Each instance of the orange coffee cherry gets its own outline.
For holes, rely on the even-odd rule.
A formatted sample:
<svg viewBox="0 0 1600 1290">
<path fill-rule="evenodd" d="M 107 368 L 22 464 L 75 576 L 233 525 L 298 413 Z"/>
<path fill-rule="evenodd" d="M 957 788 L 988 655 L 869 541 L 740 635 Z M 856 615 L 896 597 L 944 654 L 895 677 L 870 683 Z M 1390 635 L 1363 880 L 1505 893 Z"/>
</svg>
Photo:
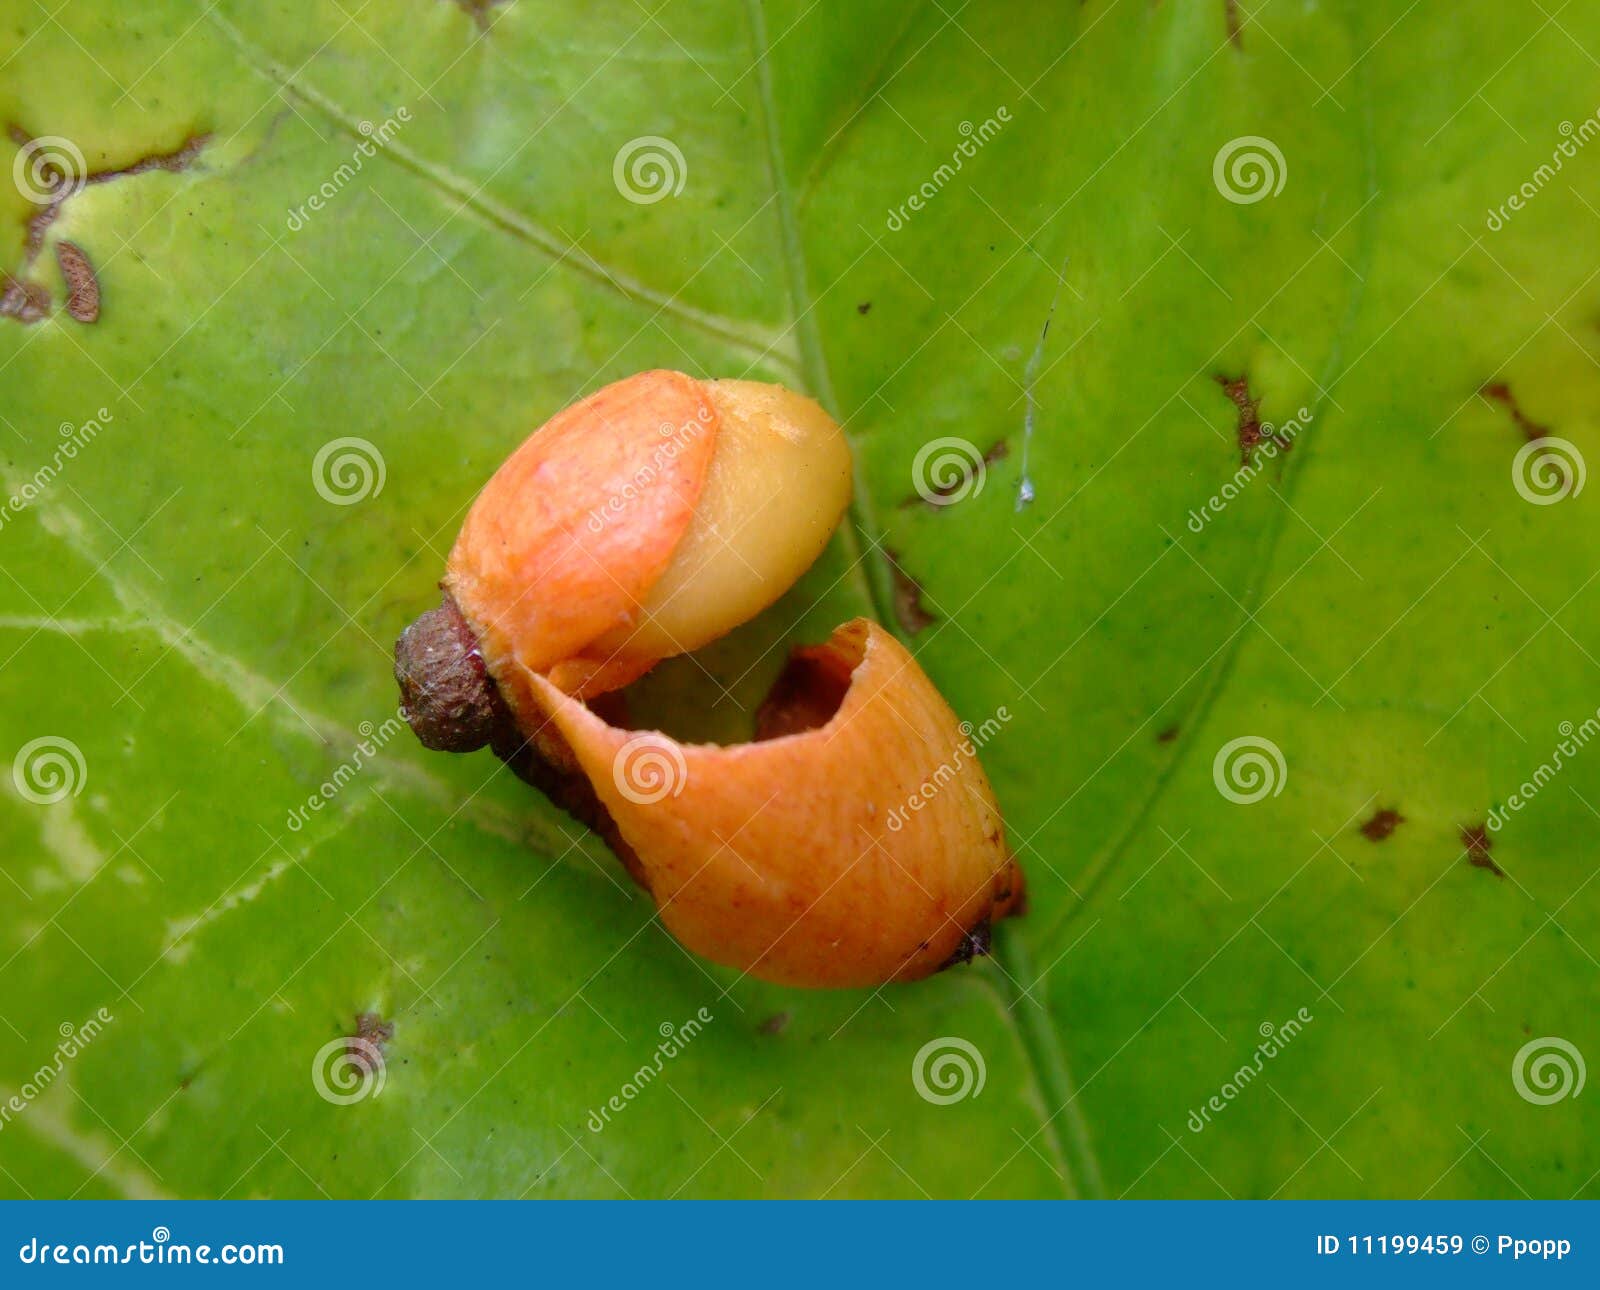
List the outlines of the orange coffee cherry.
<svg viewBox="0 0 1600 1290">
<path fill-rule="evenodd" d="M 601 834 L 656 901 L 666 927 L 696 953 L 765 979 L 798 986 L 843 987 L 912 979 L 985 951 L 991 921 L 1020 911 L 1024 887 L 974 745 L 914 658 L 883 628 L 861 619 L 840 627 L 826 644 L 798 649 L 758 716 L 754 742 L 731 746 L 682 744 L 661 733 L 628 730 L 617 691 L 665 657 L 700 647 L 754 616 L 789 588 L 820 553 L 850 498 L 850 457 L 842 432 L 818 405 L 781 387 L 652 371 L 615 384 L 558 414 L 510 456 L 473 504 L 449 559 L 443 604 L 406 629 L 396 646 L 396 672 L 408 718 L 425 746 L 460 752 L 488 745 L 518 773 Z"/>
</svg>

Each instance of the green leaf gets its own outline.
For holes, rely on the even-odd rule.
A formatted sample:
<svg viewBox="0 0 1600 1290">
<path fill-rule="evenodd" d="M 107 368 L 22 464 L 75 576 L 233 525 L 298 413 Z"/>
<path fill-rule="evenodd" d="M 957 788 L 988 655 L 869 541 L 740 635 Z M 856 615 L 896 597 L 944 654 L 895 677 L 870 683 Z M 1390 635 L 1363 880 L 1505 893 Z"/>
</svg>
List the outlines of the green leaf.
<svg viewBox="0 0 1600 1290">
<path fill-rule="evenodd" d="M 1600 453 L 1599 20 L 1507 3 L 1214 0 L 946 6 L 879 0 L 840 14 L 807 5 L 452 3 L 78 5 L 13 12 L 0 30 L 0 105 L 17 183 L 0 190 L 0 263 L 49 297 L 44 320 L 0 317 L 0 682 L 8 775 L 0 776 L 0 1192 L 9 1195 L 1595 1196 L 1600 1102 L 1539 1081 L 1600 1053 L 1600 888 L 1591 884 L 1600 787 L 1596 491 L 1540 498 L 1529 436 L 1579 462 Z M 485 755 L 425 753 L 395 720 L 391 641 L 431 599 L 463 508 L 505 454 L 548 414 L 603 383 L 651 366 L 785 381 L 821 397 L 848 425 L 861 469 L 852 521 L 796 591 L 750 628 L 644 685 L 644 710 L 729 736 L 775 673 L 783 648 L 862 612 L 931 614 L 908 639 L 962 717 L 1000 726 L 983 751 L 1033 896 L 988 963 L 868 994 L 783 991 L 697 961 L 669 940 L 605 849 Z M 383 1068 L 330 1101 L 312 1075 L 339 1066 L 362 1013 L 391 1024 Z M 101 289 L 98 321 L 76 320 L 55 252 L 80 247 Z M 38 221 L 55 181 L 43 141 L 97 177 Z M 927 505 L 930 452 L 990 458 Z M 984 1079 L 948 1103 L 930 1079 L 942 1053 Z"/>
</svg>

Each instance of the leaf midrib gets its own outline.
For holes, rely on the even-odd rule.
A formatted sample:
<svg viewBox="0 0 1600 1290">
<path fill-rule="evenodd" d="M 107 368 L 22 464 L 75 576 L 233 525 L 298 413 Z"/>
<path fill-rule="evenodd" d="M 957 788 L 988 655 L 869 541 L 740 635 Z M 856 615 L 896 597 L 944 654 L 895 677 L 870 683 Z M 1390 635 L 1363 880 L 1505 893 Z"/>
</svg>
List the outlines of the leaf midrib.
<svg viewBox="0 0 1600 1290">
<path fill-rule="evenodd" d="M 794 189 L 785 170 L 770 66 L 763 0 L 747 0 L 771 178 L 781 226 L 795 330 L 799 333 L 802 369 L 808 387 L 835 418 L 840 414 L 811 293 Z M 855 549 L 854 566 L 862 571 L 873 612 L 880 623 L 904 639 L 893 611 L 892 573 L 883 551 L 881 534 L 858 452 L 852 454 L 855 479 L 849 514 L 849 530 Z M 980 978 L 994 994 L 1045 1102 L 1061 1097 L 1064 1108 L 1074 1103 L 1067 1058 L 1050 1024 L 1025 1026 L 1017 1013 L 1023 1001 L 999 986 L 990 970 Z M 1091 1195 L 1098 1195 L 1100 1171 L 1080 1115 L 1074 1110 L 1066 1119 L 1073 1157 L 1086 1177 L 1079 1183 L 1055 1124 L 1059 1114 L 1047 1115 L 1042 1105 L 1039 1132 L 1050 1146 L 1066 1198 L 1076 1198 L 1088 1183 Z M 1007 951 L 1008 942 L 1002 938 L 993 951 L 996 969 L 1015 987 L 1017 975 L 1006 964 L 1024 952 L 1020 944 Z"/>
</svg>

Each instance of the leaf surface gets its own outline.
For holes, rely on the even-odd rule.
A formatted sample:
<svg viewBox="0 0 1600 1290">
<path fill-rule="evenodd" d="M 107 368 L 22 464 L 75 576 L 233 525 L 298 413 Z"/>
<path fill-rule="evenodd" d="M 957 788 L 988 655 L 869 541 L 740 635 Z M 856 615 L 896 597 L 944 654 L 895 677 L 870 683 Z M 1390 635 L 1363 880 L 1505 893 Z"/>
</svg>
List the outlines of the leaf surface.
<svg viewBox="0 0 1600 1290">
<path fill-rule="evenodd" d="M 1592 1196 L 1600 1163 L 1594 1096 L 1529 1101 L 1527 1044 L 1549 1038 L 1599 1054 L 1600 909 L 1593 884 L 1600 753 L 1584 750 L 1600 693 L 1594 493 L 1536 505 L 1527 442 L 1559 436 L 1572 464 L 1600 451 L 1600 151 L 1600 21 L 1531 4 L 1164 0 L 952 7 L 877 0 L 843 16 L 803 4 L 269 3 L 130 7 L 89 1 L 9 15 L 0 34 L 0 104 L 20 178 L 0 192 L 0 256 L 51 299 L 43 322 L 0 317 L 5 522 L 0 531 L 0 673 L 6 758 L 46 736 L 71 743 L 64 800 L 0 777 L 0 1107 L 0 1192 L 19 1195 Z M 447 548 L 477 487 L 535 424 L 600 384 L 651 366 L 785 381 L 829 403 L 855 442 L 861 479 L 850 523 L 802 584 L 751 627 L 643 685 L 643 713 L 731 738 L 793 644 L 864 612 L 898 624 L 963 719 L 994 723 L 983 753 L 1033 896 L 988 963 L 873 994 L 787 992 L 696 961 L 671 942 L 605 850 L 492 761 L 427 754 L 394 719 L 391 641 L 432 600 Z M 69 141 L 94 176 L 30 242 L 26 164 L 40 138 Z M 365 1012 L 393 1025 L 378 1095 L 330 1102 L 316 1086 Z M 81 247 L 102 293 L 97 322 L 74 320 L 55 254 Z M 1274 191 L 1256 200 L 1218 155 L 1254 136 Z M 917 494 L 944 439 L 971 467 L 931 506 Z M 1265 752 L 1266 795 L 1217 768 L 1227 746 Z M 967 1064 L 967 1095 L 947 1103 L 932 1076 L 942 1051 Z M 636 145 L 666 158 L 668 189 L 657 197 Z"/>
</svg>

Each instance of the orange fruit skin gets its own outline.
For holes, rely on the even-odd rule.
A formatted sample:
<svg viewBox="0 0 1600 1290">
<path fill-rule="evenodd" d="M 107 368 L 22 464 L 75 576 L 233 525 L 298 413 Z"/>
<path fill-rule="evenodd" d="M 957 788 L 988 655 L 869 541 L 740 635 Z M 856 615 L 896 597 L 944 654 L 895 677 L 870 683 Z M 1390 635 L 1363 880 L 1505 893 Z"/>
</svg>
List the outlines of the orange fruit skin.
<svg viewBox="0 0 1600 1290">
<path fill-rule="evenodd" d="M 695 953 L 768 981 L 806 987 L 864 987 L 923 977 L 947 965 L 982 925 L 1021 910 L 1024 880 L 1005 842 L 1003 822 L 968 733 L 901 642 L 875 623 L 858 619 L 836 630 L 828 643 L 797 652 L 824 682 L 787 694 L 756 742 L 735 746 L 693 745 L 616 726 L 584 702 L 630 683 L 658 661 L 652 647 L 627 644 L 651 592 L 671 563 L 701 503 L 722 425 L 712 388 L 679 372 L 649 371 L 611 385 L 552 417 L 509 457 L 474 501 L 449 558 L 444 585 L 475 638 L 489 676 L 551 774 L 591 786 L 615 849 L 652 894 L 667 929 Z"/>
<path fill-rule="evenodd" d="M 523 443 L 492 477 L 471 507 L 449 558 L 445 585 L 476 633 L 491 676 L 510 677 L 519 668 L 548 674 L 568 691 L 590 694 L 617 687 L 647 671 L 657 659 L 585 651 L 600 635 L 633 622 L 650 587 L 659 579 L 693 516 L 716 445 L 719 417 L 702 383 L 673 371 L 648 371 L 615 383 L 555 415 Z M 506 697 L 516 712 L 527 704 L 522 687 L 511 685 Z"/>
<path fill-rule="evenodd" d="M 897 640 L 874 622 L 857 619 L 838 629 L 826 646 L 852 671 L 842 704 L 822 726 L 740 746 L 684 745 L 663 735 L 616 728 L 542 676 L 527 677 L 532 699 L 568 744 L 578 764 L 632 849 L 666 926 L 684 945 L 706 957 L 768 981 L 805 987 L 862 987 L 925 976 L 944 966 L 974 927 L 1019 909 L 1023 879 L 1006 845 L 998 807 L 969 738 L 919 665 Z"/>
</svg>

